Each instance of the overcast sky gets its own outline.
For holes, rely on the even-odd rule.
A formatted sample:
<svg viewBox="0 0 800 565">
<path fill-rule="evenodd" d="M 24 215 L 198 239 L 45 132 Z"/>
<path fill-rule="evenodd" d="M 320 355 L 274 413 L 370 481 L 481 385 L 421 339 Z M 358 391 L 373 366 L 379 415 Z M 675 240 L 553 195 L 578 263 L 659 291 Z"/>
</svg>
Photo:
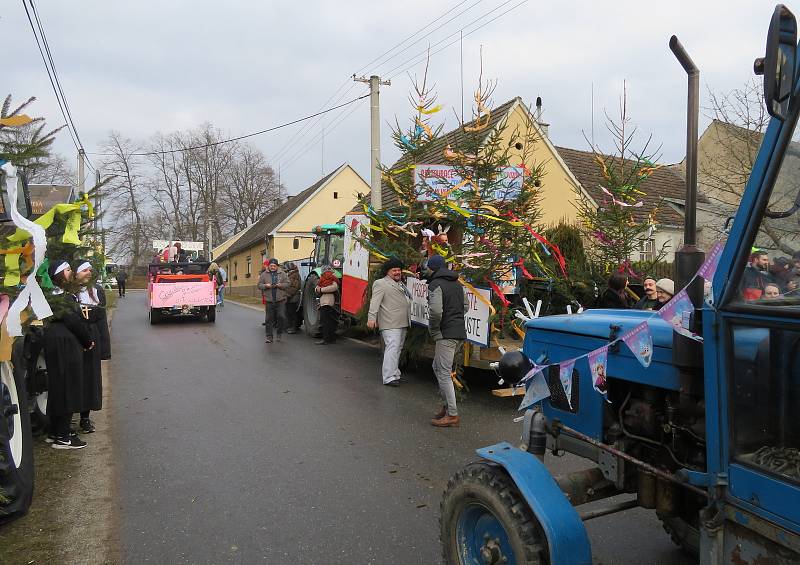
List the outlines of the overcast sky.
<svg viewBox="0 0 800 565">
<path fill-rule="evenodd" d="M 559 145 L 588 150 L 582 131 L 590 132 L 593 84 L 596 141 L 601 149 L 612 150 L 603 126 L 603 109 L 616 114 L 623 83 L 627 81 L 629 115 L 640 130 L 662 145 L 662 162 L 680 162 L 685 152 L 686 75 L 667 47 L 670 36 L 676 33 L 701 71 L 703 106 L 707 103 L 706 88 L 725 93 L 751 79 L 753 58 L 763 55 L 768 23 L 775 4 L 767 1 L 585 1 L 563 2 L 530 0 L 492 21 L 521 0 L 405 0 L 401 2 L 361 1 L 177 1 L 39 0 L 36 4 L 75 123 L 88 153 L 97 152 L 112 128 L 136 140 L 209 122 L 233 137 L 289 121 L 367 92 L 367 86 L 348 79 L 354 72 L 392 77 L 392 86 L 382 88 L 382 160 L 389 163 L 397 158 L 386 121 L 408 120 L 411 82 L 405 69 L 419 74 L 425 65 L 418 56 L 430 44 L 434 52 L 463 33 L 463 68 L 467 103 L 477 81 L 482 46 L 484 78 L 496 79 L 495 105 L 519 95 L 530 104 L 541 95 L 552 141 Z M 289 193 L 297 193 L 342 162 L 350 162 L 369 183 L 369 105 L 366 101 L 327 115 L 324 121 L 304 132 L 300 124 L 250 139 L 281 172 Z M 44 116 L 52 127 L 64 123 L 20 0 L 5 3 L 0 18 L 4 56 L 4 91 L 19 101 L 31 95 L 38 96 L 30 114 Z M 461 108 L 459 42 L 432 56 L 429 74 L 447 111 L 438 114 L 454 127 L 453 111 Z M 366 64 L 436 19 L 432 25 L 396 50 L 421 40 L 390 60 Z M 56 151 L 72 157 L 76 152 L 65 130 L 57 137 Z M 701 116 L 701 132 L 709 120 Z M 320 132 L 325 123 L 324 150 Z"/>
</svg>

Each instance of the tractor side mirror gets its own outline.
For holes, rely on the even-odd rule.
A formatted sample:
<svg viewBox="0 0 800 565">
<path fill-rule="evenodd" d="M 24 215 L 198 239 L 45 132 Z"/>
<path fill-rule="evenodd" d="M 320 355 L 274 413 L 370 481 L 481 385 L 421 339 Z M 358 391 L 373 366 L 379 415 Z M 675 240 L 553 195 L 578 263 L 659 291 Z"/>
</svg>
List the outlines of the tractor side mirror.
<svg viewBox="0 0 800 565">
<path fill-rule="evenodd" d="M 769 114 L 776 118 L 783 120 L 788 116 L 794 85 L 797 42 L 797 24 L 794 16 L 789 9 L 780 3 L 775 9 L 770 23 L 767 40 L 765 57 L 757 59 L 754 64 L 754 72 L 758 75 L 764 75 L 764 94 L 766 106 Z"/>
<path fill-rule="evenodd" d="M 18 170 L 17 173 L 17 190 L 16 207 L 20 214 L 26 218 L 30 218 L 32 212 L 28 184 L 25 175 Z M 9 202 L 9 196 L 6 190 L 6 177 L 5 173 L 0 172 L 0 183 L 2 198 L 0 202 L 0 222 L 8 222 L 12 221 Z"/>
</svg>

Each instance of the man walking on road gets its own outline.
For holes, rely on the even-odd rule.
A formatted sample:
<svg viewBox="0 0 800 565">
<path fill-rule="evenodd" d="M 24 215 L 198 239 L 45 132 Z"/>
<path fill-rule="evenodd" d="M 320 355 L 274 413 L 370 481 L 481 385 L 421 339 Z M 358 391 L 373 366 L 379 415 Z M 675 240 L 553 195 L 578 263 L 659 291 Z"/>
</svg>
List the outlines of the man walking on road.
<svg viewBox="0 0 800 565">
<path fill-rule="evenodd" d="M 266 335 L 265 343 L 272 343 L 275 330 L 277 329 L 277 341 L 281 341 L 286 322 L 286 308 L 287 290 L 289 286 L 289 281 L 285 272 L 279 269 L 278 259 L 271 258 L 268 263 L 267 270 L 261 273 L 258 285 L 264 296 L 266 305 L 265 319 Z"/>
<path fill-rule="evenodd" d="M 462 342 L 466 339 L 465 320 L 464 316 L 468 309 L 468 302 L 462 286 L 458 281 L 458 274 L 446 268 L 444 258 L 439 255 L 434 255 L 427 261 L 427 267 L 432 273 L 428 284 L 429 332 L 435 342 L 435 351 L 433 365 L 443 403 L 443 407 L 430 424 L 439 427 L 457 427 L 460 423 L 456 405 L 455 391 L 451 375 L 454 357 Z"/>
<path fill-rule="evenodd" d="M 124 269 L 120 269 L 116 276 L 116 279 L 118 286 L 119 297 L 124 297 L 126 292 L 126 286 L 127 274 Z"/>
<path fill-rule="evenodd" d="M 410 296 L 407 289 L 402 281 L 402 264 L 398 258 L 391 258 L 383 264 L 384 277 L 376 280 L 373 284 L 368 316 L 367 326 L 371 329 L 379 328 L 384 345 L 384 354 L 382 368 L 382 374 L 383 384 L 389 386 L 399 386 L 401 374 L 399 367 L 399 360 L 407 330 L 410 324 Z"/>
</svg>

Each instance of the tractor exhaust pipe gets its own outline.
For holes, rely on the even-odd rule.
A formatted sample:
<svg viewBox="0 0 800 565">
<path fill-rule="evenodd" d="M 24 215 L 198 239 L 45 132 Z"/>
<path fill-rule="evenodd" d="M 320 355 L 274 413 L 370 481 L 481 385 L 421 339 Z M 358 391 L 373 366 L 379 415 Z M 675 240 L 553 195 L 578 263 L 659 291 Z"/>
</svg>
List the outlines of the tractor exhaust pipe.
<svg viewBox="0 0 800 565">
<path fill-rule="evenodd" d="M 684 288 L 689 282 L 703 263 L 706 255 L 697 246 L 696 206 L 697 200 L 699 92 L 699 70 L 694 63 L 676 36 L 670 37 L 669 46 L 688 76 L 686 156 L 686 185 L 684 243 L 675 253 L 675 285 L 677 289 Z M 681 404 L 689 404 L 691 397 L 698 393 L 698 385 L 695 372 L 702 367 L 702 344 L 674 332 L 673 337 L 673 362 L 680 372 L 681 384 Z M 703 299 L 704 281 L 698 277 L 686 290 L 696 309 L 702 306 Z M 694 315 L 691 330 L 697 333 L 702 333 L 698 317 Z"/>
</svg>

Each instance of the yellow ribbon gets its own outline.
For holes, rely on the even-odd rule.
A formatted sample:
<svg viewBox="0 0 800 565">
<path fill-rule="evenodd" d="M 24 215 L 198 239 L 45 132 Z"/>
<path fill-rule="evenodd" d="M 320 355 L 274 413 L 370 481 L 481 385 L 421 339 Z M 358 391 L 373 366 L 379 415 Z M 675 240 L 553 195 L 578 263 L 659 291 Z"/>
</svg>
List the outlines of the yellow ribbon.
<svg viewBox="0 0 800 565">
<path fill-rule="evenodd" d="M 89 200 L 88 195 L 83 194 L 82 199 L 72 204 L 62 203 L 54 206 L 34 222 L 42 227 L 46 230 L 52 225 L 56 215 L 68 215 L 64 233 L 62 237 L 62 242 L 67 244 L 80 245 L 81 242 L 78 233 L 80 228 L 81 218 L 81 208 L 86 205 L 88 218 L 94 218 L 94 211 L 93 206 Z M 23 241 L 31 236 L 28 231 L 18 228 L 14 233 L 6 239 L 11 242 L 19 242 Z"/>
<path fill-rule="evenodd" d="M 428 115 L 435 113 L 436 113 L 442 110 L 443 106 L 441 104 L 433 107 L 429 109 L 427 109 L 423 106 L 417 106 L 417 110 L 423 114 Z"/>
<path fill-rule="evenodd" d="M 34 247 L 31 241 L 24 246 L 5 249 L 0 249 L 0 254 L 5 255 L 4 261 L 5 267 L 5 272 L 3 282 L 3 286 L 17 286 L 20 282 L 20 257 L 24 256 L 27 262 L 33 265 L 33 257 Z"/>
<path fill-rule="evenodd" d="M 12 116 L 4 118 L 0 118 L 0 125 L 4 126 L 13 127 L 17 127 L 25 125 L 32 122 L 34 120 L 27 115 L 23 114 L 22 115 Z"/>
</svg>

